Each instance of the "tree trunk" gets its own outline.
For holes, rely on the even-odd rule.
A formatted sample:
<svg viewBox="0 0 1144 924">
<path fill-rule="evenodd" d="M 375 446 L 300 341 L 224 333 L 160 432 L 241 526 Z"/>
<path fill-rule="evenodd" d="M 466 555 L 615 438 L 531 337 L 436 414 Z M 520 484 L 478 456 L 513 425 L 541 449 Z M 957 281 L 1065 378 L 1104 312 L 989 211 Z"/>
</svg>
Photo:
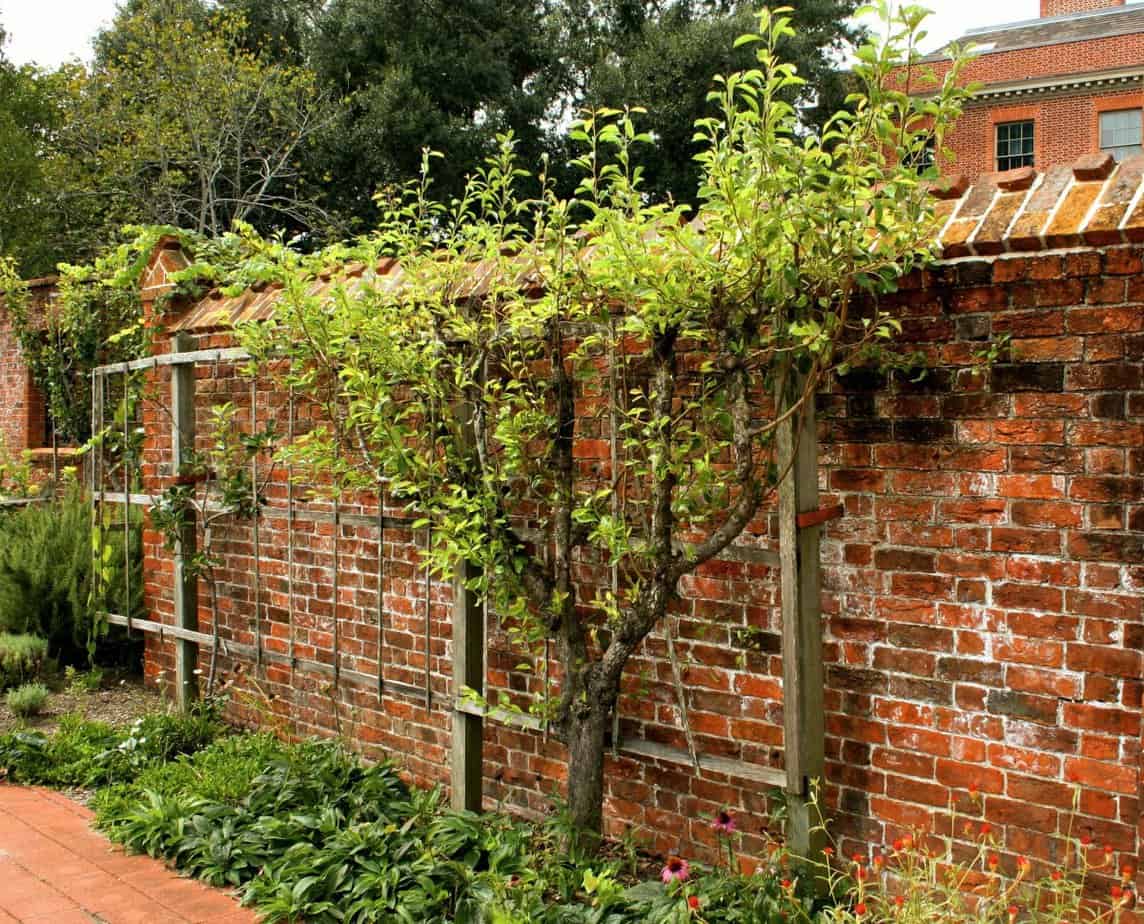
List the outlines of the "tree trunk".
<svg viewBox="0 0 1144 924">
<path fill-rule="evenodd" d="M 609 719 L 609 710 L 599 703 L 583 704 L 574 709 L 567 726 L 567 743 L 569 751 L 568 782 L 568 799 L 570 819 L 576 831 L 578 846 L 591 850 L 597 846 L 602 836 L 605 735 Z"/>
</svg>

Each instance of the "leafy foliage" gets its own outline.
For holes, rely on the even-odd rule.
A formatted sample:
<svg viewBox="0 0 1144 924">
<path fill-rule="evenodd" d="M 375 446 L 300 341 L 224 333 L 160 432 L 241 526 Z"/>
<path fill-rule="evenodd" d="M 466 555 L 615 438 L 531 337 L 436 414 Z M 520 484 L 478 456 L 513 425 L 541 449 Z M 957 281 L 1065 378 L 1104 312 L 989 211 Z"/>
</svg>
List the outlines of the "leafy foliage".
<svg viewBox="0 0 1144 924">
<path fill-rule="evenodd" d="M 424 921 L 630 924 L 692 921 L 687 896 L 701 893 L 718 920 L 770 922 L 790 906 L 792 893 L 772 877 L 741 877 L 712 873 L 689 891 L 651 883 L 630 889 L 633 856 L 621 855 L 607 861 L 566 853 L 559 820 L 532 827 L 500 816 L 453 812 L 442 807 L 439 792 L 408 790 L 390 764 L 368 766 L 331 743 L 282 744 L 265 734 L 225 739 L 188 758 L 146 770 L 136 781 L 100 792 L 96 802 L 99 826 L 129 848 L 172 860 L 179 868 L 216 885 L 241 886 L 245 899 L 270 921 Z"/>
<path fill-rule="evenodd" d="M 692 202 L 696 188 L 690 125 L 711 111 L 705 98 L 712 74 L 749 66 L 749 55 L 729 43 L 749 22 L 757 0 L 418 0 L 123 0 L 113 24 L 97 37 L 94 65 L 67 64 L 50 73 L 0 60 L 0 178 L 6 206 L 0 218 L 0 252 L 15 256 L 24 277 L 51 273 L 58 262 L 87 260 L 116 240 L 120 226 L 144 222 L 171 223 L 218 235 L 242 218 L 267 233 L 299 234 L 307 246 L 371 227 L 379 213 L 373 196 L 417 176 L 420 150 L 428 146 L 446 153 L 433 194 L 443 201 L 462 193 L 466 180 L 496 148 L 496 135 L 512 130 L 526 163 L 550 154 L 562 191 L 575 187 L 563 130 L 581 108 L 643 103 L 657 146 L 643 158 L 649 196 Z M 847 20 L 857 0 L 801 0 L 793 12 L 801 37 L 783 48 L 815 90 L 802 96 L 829 114 L 841 95 L 837 48 L 856 37 Z M 821 121 L 805 107 L 808 124 Z"/>
<path fill-rule="evenodd" d="M 284 451 L 302 474 L 334 491 L 385 487 L 432 530 L 431 564 L 443 575 L 463 561 L 473 566 L 472 588 L 491 596 L 525 643 L 551 637 L 562 672 L 551 728 L 570 748 L 569 797 L 578 827 L 599 831 L 604 737 L 627 660 L 653 629 L 663 624 L 680 579 L 719 554 L 745 530 L 783 474 L 775 438 L 784 421 L 797 422 L 829 376 L 867 362 L 896 368 L 910 361 L 891 348 L 901 323 L 877 309 L 877 296 L 933 257 L 932 201 L 911 160 L 917 151 L 942 141 L 964 98 L 957 63 L 924 101 L 885 88 L 893 71 L 914 58 L 922 13 L 907 7 L 885 44 L 863 47 L 854 74 L 862 89 L 814 135 L 806 135 L 791 98 L 805 85 L 778 49 L 795 35 L 785 9 L 758 15 L 758 29 L 738 41 L 754 50 L 755 67 L 717 79 L 710 100 L 719 114 L 696 123 L 699 211 L 647 197 L 635 153 L 647 142 L 632 113 L 608 109 L 590 113 L 573 130 L 581 181 L 574 197 L 562 198 L 544 173 L 532 178 L 519 165 L 511 136 L 450 207 L 430 199 L 432 154 L 424 155 L 423 178 L 389 203 L 364 265 L 394 258 L 400 265 L 399 283 L 316 286 L 331 258 L 275 253 L 282 292 L 273 322 L 243 330 L 244 343 L 281 385 L 316 405 L 319 423 Z M 616 568 L 610 588 L 585 587 L 573 577 L 586 560 Z M 615 458 L 602 459 L 605 433 L 615 438 Z M 545 190 L 539 202 L 521 191 L 530 182 Z"/>
<path fill-rule="evenodd" d="M 37 679 L 48 657 L 48 643 L 43 639 L 32 635 L 0 633 L 0 690 Z"/>
<path fill-rule="evenodd" d="M 35 470 L 32 460 L 32 453 L 28 450 L 22 451 L 18 456 L 10 451 L 1 433 L 0 436 L 0 498 L 30 498 L 41 494 L 42 487 L 35 477 Z"/>
<path fill-rule="evenodd" d="M 129 360 L 140 356 L 149 337 L 143 323 L 140 296 L 141 277 L 156 241 L 168 228 L 126 229 L 128 241 L 110 248 L 88 264 L 62 264 L 50 307 L 32 303 L 12 261 L 0 257 L 0 290 L 6 290 L 5 307 L 33 377 L 46 396 L 51 419 L 61 443 L 83 444 L 91 435 L 91 371 L 98 365 Z"/>
<path fill-rule="evenodd" d="M 118 216 L 118 223 L 143 222 L 183 226 L 203 234 L 217 235 L 229 229 L 235 220 L 262 222 L 263 227 L 305 229 L 322 220 L 300 177 L 300 152 L 312 134 L 325 124 L 330 114 L 309 70 L 263 58 L 244 47 L 242 17 L 193 0 L 170 2 L 135 2 L 120 11 L 111 30 L 99 38 L 97 64 L 79 87 L 60 145 L 92 176 L 110 214 Z"/>
<path fill-rule="evenodd" d="M 95 639 L 107 630 L 97 616 L 103 611 L 126 609 L 133 617 L 142 615 L 141 537 L 137 521 L 131 524 L 127 540 L 132 546 L 131 600 L 126 601 L 123 529 L 109 527 L 103 540 L 103 561 L 94 561 L 91 508 L 82 490 L 74 485 L 59 498 L 29 506 L 0 518 L 0 632 L 29 633 L 43 638 L 54 656 L 69 662 L 91 654 Z"/>
<path fill-rule="evenodd" d="M 749 69 L 754 63 L 750 47 L 733 44 L 738 36 L 753 31 L 758 3 L 735 0 L 678 0 L 655 4 L 614 4 L 630 10 L 626 18 L 619 9 L 612 14 L 612 43 L 619 54 L 601 52 L 586 75 L 584 101 L 593 107 L 637 104 L 645 110 L 638 123 L 655 141 L 633 155 L 642 169 L 645 193 L 658 201 L 669 197 L 696 204 L 702 169 L 695 157 L 703 151 L 702 139 L 694 138 L 695 121 L 714 114 L 708 95 L 713 86 L 712 75 Z M 781 38 L 776 53 L 796 66 L 803 83 L 788 90 L 785 98 L 797 105 L 799 118 L 812 130 L 844 104 L 844 73 L 835 65 L 849 43 L 858 43 L 862 32 L 848 24 L 858 0 L 801 0 L 789 10 L 794 33 Z"/>
<path fill-rule="evenodd" d="M 58 213 L 44 205 L 53 198 L 54 163 L 45 150 L 46 144 L 60 124 L 59 89 L 64 79 L 59 75 L 41 74 L 31 67 L 16 67 L 3 56 L 5 33 L 0 27 L 0 188 L 5 206 L 0 212 L 0 255 L 10 255 L 15 258 L 22 274 L 29 276 L 43 275 L 53 270 L 59 247 L 67 239 Z"/>
<path fill-rule="evenodd" d="M 187 714 L 154 714 L 139 720 L 128 729 L 117 729 L 104 723 L 88 721 L 77 715 L 65 716 L 54 735 L 31 731 L 19 731 L 0 738 L 0 767 L 9 780 L 20 783 L 62 786 L 106 786 L 136 779 L 146 769 L 164 764 L 184 754 L 191 754 L 205 747 L 222 733 L 216 705 L 199 704 Z"/>
<path fill-rule="evenodd" d="M 174 550 L 190 529 L 195 535 L 194 553 L 183 556 L 187 576 L 204 579 L 208 590 L 213 632 L 217 639 L 220 623 L 217 571 L 225 562 L 215 545 L 219 530 L 226 521 L 257 519 L 265 499 L 265 492 L 274 477 L 275 467 L 272 461 L 263 465 L 256 483 L 253 462 L 269 454 L 274 444 L 275 429 L 273 420 L 259 433 L 243 433 L 237 425 L 237 406 L 230 402 L 210 408 L 210 440 L 205 450 L 189 449 L 179 465 L 178 478 L 158 499 L 150 511 L 150 525 L 161 533 L 168 549 Z M 217 645 L 212 651 L 207 683 L 207 696 L 213 693 L 217 663 Z"/>
</svg>

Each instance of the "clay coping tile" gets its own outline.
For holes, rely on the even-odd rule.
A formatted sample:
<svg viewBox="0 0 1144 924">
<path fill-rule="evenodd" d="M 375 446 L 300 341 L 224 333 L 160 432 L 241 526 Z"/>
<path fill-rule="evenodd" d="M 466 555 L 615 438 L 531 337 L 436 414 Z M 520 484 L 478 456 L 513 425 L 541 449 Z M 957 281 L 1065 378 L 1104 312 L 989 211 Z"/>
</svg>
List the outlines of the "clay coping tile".
<svg viewBox="0 0 1144 924">
<path fill-rule="evenodd" d="M 981 176 L 972 184 L 964 174 L 955 174 L 930 183 L 929 193 L 940 201 L 934 208 L 942 233 L 942 255 L 945 259 L 1016 251 L 1025 253 L 1086 243 L 1092 246 L 1118 242 L 1144 240 L 1144 199 L 1140 199 L 1140 187 L 1144 180 L 1144 157 L 1134 157 L 1118 165 L 1108 154 L 1094 153 L 1041 173 L 1029 167 Z M 172 326 L 181 330 L 215 328 L 224 323 L 220 292 L 212 292 Z M 244 316 L 269 317 L 273 312 L 273 285 L 226 302 L 236 320 Z M 378 262 L 373 273 L 387 285 L 400 285 L 401 267 L 389 257 Z M 338 274 L 344 279 L 361 279 L 366 267 L 360 263 L 322 273 L 316 289 L 320 290 Z M 487 265 L 475 266 L 469 295 L 478 295 L 489 286 Z M 533 290 L 536 282 L 523 272 L 519 283 Z M 590 256 L 591 244 L 583 256 Z"/>
</svg>

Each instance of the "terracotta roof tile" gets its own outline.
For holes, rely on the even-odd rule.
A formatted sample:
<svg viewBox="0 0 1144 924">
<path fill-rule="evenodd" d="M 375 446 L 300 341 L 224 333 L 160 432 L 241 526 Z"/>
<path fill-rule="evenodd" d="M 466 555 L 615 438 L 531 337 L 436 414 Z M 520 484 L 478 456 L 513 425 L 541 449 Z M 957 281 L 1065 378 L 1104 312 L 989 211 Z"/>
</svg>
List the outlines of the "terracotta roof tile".
<svg viewBox="0 0 1144 924">
<path fill-rule="evenodd" d="M 1106 163 L 1090 157 L 1032 176 L 1026 173 L 985 176 L 966 189 L 959 183 L 935 189 L 935 228 L 940 228 L 943 259 L 1074 247 L 1080 245 L 1098 246 L 1144 240 L 1144 155 L 1116 164 L 1105 179 Z M 225 297 L 216 292 L 202 300 L 172 326 L 171 331 L 206 331 L 271 317 L 280 292 L 272 285 L 259 291 L 250 290 L 236 297 Z M 388 259 L 369 271 L 359 265 L 314 282 L 309 292 L 316 296 L 338 284 L 352 291 L 371 285 L 389 289 L 403 284 L 405 274 L 401 266 Z M 492 265 L 482 264 L 465 280 L 458 282 L 458 297 L 482 297 L 493 286 Z M 539 284 L 530 267 L 520 260 L 514 284 L 529 290 Z M 581 256 L 589 259 L 592 246 L 587 247 Z"/>
</svg>

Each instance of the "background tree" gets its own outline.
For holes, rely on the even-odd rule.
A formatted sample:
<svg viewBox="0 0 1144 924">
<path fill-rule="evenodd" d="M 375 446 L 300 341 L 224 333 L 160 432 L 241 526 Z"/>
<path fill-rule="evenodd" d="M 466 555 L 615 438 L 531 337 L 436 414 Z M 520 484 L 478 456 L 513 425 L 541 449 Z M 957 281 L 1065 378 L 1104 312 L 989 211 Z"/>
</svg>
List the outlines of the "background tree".
<svg viewBox="0 0 1144 924">
<path fill-rule="evenodd" d="M 269 61 L 245 47 L 245 22 L 235 14 L 207 9 L 199 0 L 134 0 L 122 9 L 112 28 L 98 38 L 96 65 L 78 88 L 61 139 L 62 148 L 90 175 L 111 226 L 133 221 L 180 226 L 214 236 L 229 230 L 235 221 L 250 222 L 265 230 L 301 231 L 327 222 L 302 173 L 302 153 L 312 136 L 328 122 L 331 112 L 307 69 Z"/>
<path fill-rule="evenodd" d="M 748 68 L 753 62 L 750 48 L 734 46 L 735 38 L 751 29 L 759 3 L 740 0 L 614 0 L 608 42 L 594 56 L 578 102 L 586 107 L 638 105 L 648 110 L 639 122 L 655 142 L 636 156 L 644 171 L 645 190 L 655 198 L 675 197 L 694 203 L 702 169 L 694 158 L 703 148 L 692 136 L 695 121 L 713 113 L 708 99 L 712 75 Z M 799 0 L 789 14 L 796 31 L 783 39 L 777 52 L 796 67 L 803 83 L 786 91 L 808 127 L 816 127 L 842 105 L 845 95 L 840 65 L 847 47 L 861 41 L 861 30 L 848 22 L 858 5 L 858 0 Z"/>
<path fill-rule="evenodd" d="M 241 338 L 282 384 L 317 405 L 324 421 L 284 450 L 300 469 L 335 491 L 385 486 L 433 529 L 429 560 L 446 576 L 462 560 L 476 568 L 470 579 L 528 639 L 553 638 L 561 675 L 551 725 L 569 749 L 569 805 L 576 826 L 597 835 L 601 828 L 605 739 L 625 666 L 648 634 L 665 620 L 681 578 L 720 554 L 747 526 L 781 477 L 772 439 L 781 420 L 797 418 L 831 373 L 864 361 L 891 364 L 896 320 L 877 311 L 875 297 L 934 254 L 930 197 L 911 160 L 931 140 L 939 149 L 963 98 L 956 64 L 931 98 L 921 101 L 884 88 L 891 70 L 912 58 L 921 13 L 911 7 L 890 43 L 862 48 L 855 72 L 864 90 L 808 138 L 790 99 L 804 85 L 776 50 L 795 36 L 788 16 L 761 13 L 759 32 L 744 39 L 755 50 L 755 68 L 718 80 L 712 98 L 717 115 L 700 121 L 698 216 L 682 205 L 648 202 L 634 153 L 644 141 L 628 116 L 609 109 L 587 118 L 573 133 L 583 178 L 573 198 L 560 197 L 541 175 L 542 201 L 524 199 L 511 139 L 449 208 L 428 199 L 424 180 L 387 209 L 365 265 L 384 255 L 400 260 L 402 283 L 314 295 L 314 281 L 330 260 L 279 253 L 278 271 L 284 287 L 273 324 L 245 328 Z M 576 578 L 610 562 L 621 571 L 618 589 Z M 609 429 L 618 439 L 616 466 L 596 451 Z"/>
<path fill-rule="evenodd" d="M 417 175 L 422 149 L 429 146 L 446 154 L 434 191 L 443 198 L 461 193 L 467 176 L 494 150 L 497 133 L 513 130 L 526 160 L 535 163 L 546 146 L 546 118 L 555 90 L 550 82 L 556 61 L 553 35 L 544 14 L 547 3 L 529 0 L 332 0 L 318 18 L 309 59 L 321 86 L 343 101 L 337 118 L 316 144 L 311 162 L 321 186 L 323 206 L 362 223 L 371 223 L 377 216 L 373 195 L 386 187 L 397 187 Z"/>
<path fill-rule="evenodd" d="M 29 66 L 17 67 L 3 56 L 5 34 L 0 27 L 0 203 L 0 253 L 13 257 L 25 278 L 51 273 L 64 248 L 73 242 L 68 234 L 66 216 L 57 208 L 59 172 L 52 151 L 53 138 L 61 122 L 60 92 L 67 79 L 64 72 L 54 75 L 44 74 Z"/>
</svg>

